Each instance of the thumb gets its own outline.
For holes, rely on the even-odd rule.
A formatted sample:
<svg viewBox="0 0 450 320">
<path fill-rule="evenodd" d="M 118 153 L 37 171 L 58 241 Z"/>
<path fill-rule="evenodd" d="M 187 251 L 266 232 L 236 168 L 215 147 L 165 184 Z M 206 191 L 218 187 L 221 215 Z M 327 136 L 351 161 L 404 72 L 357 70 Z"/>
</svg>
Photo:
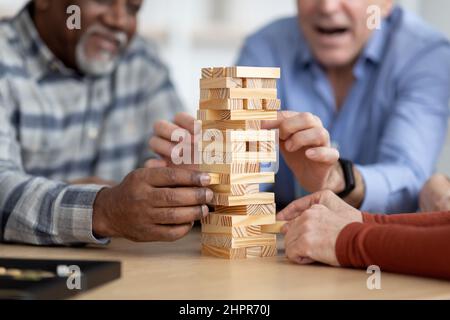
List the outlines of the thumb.
<svg viewBox="0 0 450 320">
<path fill-rule="evenodd" d="M 289 221 L 294 219 L 299 216 L 306 210 L 310 208 L 315 202 L 314 200 L 316 196 L 315 194 L 312 194 L 296 200 L 292 202 L 277 214 L 277 220 L 284 220 Z"/>
</svg>

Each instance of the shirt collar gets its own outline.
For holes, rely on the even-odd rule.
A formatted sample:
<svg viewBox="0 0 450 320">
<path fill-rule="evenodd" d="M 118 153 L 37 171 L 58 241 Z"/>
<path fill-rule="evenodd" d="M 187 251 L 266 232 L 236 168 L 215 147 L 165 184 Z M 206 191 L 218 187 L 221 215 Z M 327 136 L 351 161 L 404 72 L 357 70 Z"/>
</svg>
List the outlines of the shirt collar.
<svg viewBox="0 0 450 320">
<path fill-rule="evenodd" d="M 298 32 L 296 32 L 297 39 L 295 39 L 296 46 L 294 51 L 296 64 L 302 68 L 305 68 L 314 62 L 314 58 L 312 54 L 311 50 L 307 42 L 302 30 L 300 26 L 298 26 Z"/>
<path fill-rule="evenodd" d="M 31 17 L 31 14 L 33 10 L 33 3 L 29 2 L 15 17 L 12 22 L 17 32 L 19 42 L 24 52 L 25 61 L 31 77 L 38 79 L 48 73 L 60 73 L 64 75 L 73 75 L 77 73 L 75 71 L 66 67 L 63 62 L 54 55 L 41 38 Z"/>
<path fill-rule="evenodd" d="M 381 23 L 380 29 L 375 29 L 372 34 L 369 40 L 362 53 L 362 57 L 372 62 L 377 64 L 377 63 L 381 62 L 384 50 L 385 43 L 387 42 L 389 25 L 385 19 Z"/>
</svg>

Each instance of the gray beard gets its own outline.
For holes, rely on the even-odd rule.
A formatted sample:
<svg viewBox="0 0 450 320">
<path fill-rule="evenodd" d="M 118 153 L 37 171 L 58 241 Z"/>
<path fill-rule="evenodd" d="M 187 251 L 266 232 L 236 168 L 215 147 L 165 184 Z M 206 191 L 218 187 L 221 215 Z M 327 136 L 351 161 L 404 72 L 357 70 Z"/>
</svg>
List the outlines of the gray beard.
<svg viewBox="0 0 450 320">
<path fill-rule="evenodd" d="M 84 49 L 86 41 L 84 36 L 78 43 L 76 47 L 76 63 L 79 70 L 84 74 L 91 76 L 106 76 L 112 73 L 116 67 L 119 59 L 118 56 L 114 58 L 108 57 L 110 55 L 105 53 L 103 59 L 91 59 L 87 57 Z"/>
</svg>

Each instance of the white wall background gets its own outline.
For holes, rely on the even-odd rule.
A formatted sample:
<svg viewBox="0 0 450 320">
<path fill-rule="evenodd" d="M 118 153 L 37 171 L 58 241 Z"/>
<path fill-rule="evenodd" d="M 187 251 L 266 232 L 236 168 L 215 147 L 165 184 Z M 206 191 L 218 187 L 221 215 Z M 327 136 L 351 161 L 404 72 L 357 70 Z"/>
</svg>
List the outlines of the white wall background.
<svg viewBox="0 0 450 320">
<path fill-rule="evenodd" d="M 139 19 L 142 33 L 156 40 L 160 45 L 162 57 L 170 67 L 175 84 L 186 105 L 192 112 L 196 109 L 198 98 L 198 81 L 200 69 L 206 66 L 219 66 L 232 65 L 242 42 L 245 36 L 265 24 L 277 18 L 296 13 L 296 0 L 146 0 Z M 420 15 L 450 37 L 450 0 L 397 0 L 400 4 Z M 0 16 L 13 14 L 28 0 L 0 0 Z M 448 139 L 438 169 L 450 175 L 450 129 Z"/>
</svg>

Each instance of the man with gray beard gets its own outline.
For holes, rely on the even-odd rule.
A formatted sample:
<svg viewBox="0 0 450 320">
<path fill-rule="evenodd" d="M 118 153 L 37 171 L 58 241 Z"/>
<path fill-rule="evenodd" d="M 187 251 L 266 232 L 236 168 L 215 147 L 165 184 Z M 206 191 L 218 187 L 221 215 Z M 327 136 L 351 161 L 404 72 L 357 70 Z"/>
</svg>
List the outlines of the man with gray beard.
<svg viewBox="0 0 450 320">
<path fill-rule="evenodd" d="M 172 241 L 183 237 L 191 228 L 194 221 L 209 214 L 207 204 L 212 198 L 212 192 L 208 188 L 210 176 L 190 171 L 161 167 L 156 159 L 144 168 L 144 163 L 152 157 L 147 148 L 153 122 L 162 119 L 172 119 L 182 108 L 173 88 L 167 69 L 156 55 L 155 46 L 136 35 L 137 17 L 143 0 L 35 0 L 29 2 L 16 16 L 0 23 L 0 241 L 49 245 L 53 244 L 106 243 L 110 237 L 123 237 L 137 241 Z M 81 14 L 81 28 L 72 30 L 67 27 L 67 9 L 73 5 L 79 6 Z"/>
</svg>

